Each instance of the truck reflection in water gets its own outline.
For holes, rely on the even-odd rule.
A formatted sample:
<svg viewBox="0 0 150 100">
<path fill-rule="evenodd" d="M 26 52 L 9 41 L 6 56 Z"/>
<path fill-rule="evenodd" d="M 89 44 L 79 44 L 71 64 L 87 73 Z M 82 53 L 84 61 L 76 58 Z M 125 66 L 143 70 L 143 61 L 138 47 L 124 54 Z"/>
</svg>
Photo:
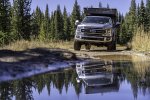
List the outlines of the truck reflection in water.
<svg viewBox="0 0 150 100">
<path fill-rule="evenodd" d="M 119 90 L 119 80 L 117 80 L 117 76 L 115 76 L 113 68 L 113 65 L 112 61 L 93 61 L 89 62 L 90 61 L 76 64 L 76 70 L 78 77 L 77 79 L 76 77 L 77 82 L 80 83 L 82 81 L 85 85 L 85 90 L 86 94 L 99 93 L 114 92 L 118 92 Z"/>
</svg>

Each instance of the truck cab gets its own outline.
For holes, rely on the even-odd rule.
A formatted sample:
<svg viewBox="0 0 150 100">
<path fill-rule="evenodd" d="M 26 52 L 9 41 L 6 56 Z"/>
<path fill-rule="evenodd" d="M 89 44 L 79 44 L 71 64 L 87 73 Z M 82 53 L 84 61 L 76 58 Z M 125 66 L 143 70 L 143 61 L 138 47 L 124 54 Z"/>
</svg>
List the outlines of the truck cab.
<svg viewBox="0 0 150 100">
<path fill-rule="evenodd" d="M 107 50 L 116 50 L 116 30 L 119 25 L 120 24 L 116 22 L 117 11 L 116 9 L 98 8 L 84 8 L 84 12 L 86 16 L 85 17 L 82 22 L 76 21 L 76 24 L 77 28 L 75 33 L 74 50 L 80 50 L 82 45 L 85 45 L 86 49 L 89 50 L 90 50 L 91 45 L 102 46 L 106 46 L 107 48 Z"/>
</svg>

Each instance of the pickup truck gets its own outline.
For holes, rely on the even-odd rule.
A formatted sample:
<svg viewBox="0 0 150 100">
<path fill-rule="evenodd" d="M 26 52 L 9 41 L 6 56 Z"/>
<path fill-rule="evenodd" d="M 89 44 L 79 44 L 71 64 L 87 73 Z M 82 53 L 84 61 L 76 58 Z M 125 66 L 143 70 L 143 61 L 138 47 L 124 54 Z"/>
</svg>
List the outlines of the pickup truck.
<svg viewBox="0 0 150 100">
<path fill-rule="evenodd" d="M 76 79 L 78 83 L 81 81 L 84 83 L 85 83 L 85 85 L 89 87 L 98 86 L 103 86 L 113 84 L 114 77 L 113 72 L 113 65 L 111 61 L 89 61 L 87 62 L 81 62 L 76 64 L 76 72 L 78 76 Z"/>
<path fill-rule="evenodd" d="M 120 24 L 121 23 L 117 22 L 117 11 L 116 9 L 100 8 L 84 8 L 84 11 L 85 17 L 82 22 L 79 22 L 77 19 L 75 23 L 77 27 L 77 28 L 75 32 L 74 49 L 74 50 L 78 51 L 80 50 L 82 45 L 85 45 L 86 50 L 90 50 L 91 46 L 91 45 L 95 45 L 99 47 L 100 46 L 106 46 L 107 48 L 107 50 L 116 50 L 116 37 L 117 31 L 116 31 Z"/>
</svg>

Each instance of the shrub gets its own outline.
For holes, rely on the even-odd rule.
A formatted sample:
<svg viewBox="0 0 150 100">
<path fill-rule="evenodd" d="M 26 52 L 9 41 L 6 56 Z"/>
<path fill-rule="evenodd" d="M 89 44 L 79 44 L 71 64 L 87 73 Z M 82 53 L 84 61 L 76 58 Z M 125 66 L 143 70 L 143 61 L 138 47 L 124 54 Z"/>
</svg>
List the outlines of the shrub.
<svg viewBox="0 0 150 100">
<path fill-rule="evenodd" d="M 137 29 L 134 34 L 132 41 L 132 49 L 138 51 L 150 51 L 150 42 L 149 44 L 150 38 L 150 32 L 144 32 L 144 29 L 141 27 Z"/>
</svg>

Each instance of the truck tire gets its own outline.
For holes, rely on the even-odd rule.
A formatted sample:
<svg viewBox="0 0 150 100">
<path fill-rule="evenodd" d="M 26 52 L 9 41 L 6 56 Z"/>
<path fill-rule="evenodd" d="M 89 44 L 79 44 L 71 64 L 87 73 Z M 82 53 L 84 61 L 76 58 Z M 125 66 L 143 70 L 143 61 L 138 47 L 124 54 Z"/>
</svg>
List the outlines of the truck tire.
<svg viewBox="0 0 150 100">
<path fill-rule="evenodd" d="M 114 41 L 107 46 L 107 50 L 110 50 L 108 51 L 112 50 L 116 50 L 116 42 Z"/>
<path fill-rule="evenodd" d="M 91 45 L 89 44 L 85 44 L 85 49 L 89 51 L 90 51 Z"/>
<path fill-rule="evenodd" d="M 76 51 L 80 51 L 81 47 L 81 43 L 77 41 L 74 41 L 74 50 Z"/>
</svg>

